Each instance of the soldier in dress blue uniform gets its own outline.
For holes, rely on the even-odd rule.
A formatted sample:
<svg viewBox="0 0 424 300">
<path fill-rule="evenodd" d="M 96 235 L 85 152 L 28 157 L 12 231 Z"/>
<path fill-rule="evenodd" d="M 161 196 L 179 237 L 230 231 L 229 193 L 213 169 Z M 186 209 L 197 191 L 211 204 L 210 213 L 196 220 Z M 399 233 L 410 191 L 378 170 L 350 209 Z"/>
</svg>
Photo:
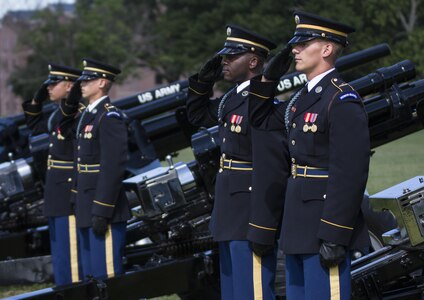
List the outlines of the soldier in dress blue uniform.
<svg viewBox="0 0 424 300">
<path fill-rule="evenodd" d="M 286 128 L 288 136 L 285 153 L 289 153 L 287 159 L 291 164 L 291 175 L 287 183 L 281 234 L 281 246 L 286 255 L 286 285 L 287 299 L 350 299 L 350 254 L 352 249 L 363 249 L 368 247 L 369 241 L 367 229 L 361 209 L 361 204 L 367 180 L 370 152 L 370 146 L 367 117 L 361 98 L 354 89 L 343 80 L 334 68 L 336 59 L 347 44 L 347 35 L 355 30 L 352 27 L 305 12 L 295 12 L 296 30 L 294 36 L 289 42 L 291 46 L 297 70 L 306 73 L 308 80 L 307 85 L 295 94 L 288 103 L 279 107 L 272 104 L 277 82 L 267 79 L 266 70 L 262 79 L 252 82 L 249 102 L 252 125 L 267 129 Z M 289 52 L 287 47 L 280 53 L 277 65 L 289 60 Z M 271 63 L 267 68 L 278 70 L 278 66 Z"/>
<path fill-rule="evenodd" d="M 56 286 L 79 281 L 79 270 L 77 250 L 77 237 L 75 220 L 70 197 L 70 188 L 72 183 L 73 167 L 73 146 L 72 129 L 74 121 L 74 115 L 64 113 L 58 106 L 51 115 L 45 115 L 42 111 L 43 102 L 49 98 L 54 102 L 59 102 L 66 98 L 73 84 L 81 74 L 80 70 L 60 65 L 50 64 L 48 78 L 39 89 L 32 100 L 23 103 L 23 109 L 27 124 L 33 135 L 48 133 L 50 142 L 49 146 L 46 177 L 45 181 L 43 214 L 48 218 L 50 236 L 53 270 Z"/>
<path fill-rule="evenodd" d="M 220 170 L 216 177 L 214 205 L 211 218 L 210 229 L 213 237 L 219 244 L 221 290 L 222 299 L 275 299 L 274 286 L 276 259 L 276 243 L 275 238 L 281 215 L 281 205 L 276 201 L 271 201 L 274 207 L 267 206 L 266 195 L 275 194 L 280 200 L 283 190 L 271 192 L 267 181 L 256 190 L 252 191 L 252 182 L 261 180 L 253 170 L 257 167 L 252 159 L 255 155 L 255 147 L 260 148 L 262 144 L 252 145 L 252 136 L 256 134 L 260 138 L 269 138 L 269 134 L 264 135 L 252 129 L 248 121 L 248 101 L 250 79 L 262 73 L 264 63 L 271 50 L 275 48 L 275 44 L 264 37 L 235 25 L 227 25 L 227 38 L 223 48 L 203 66 L 199 73 L 189 78 L 189 90 L 187 104 L 187 112 L 190 122 L 196 126 L 209 126 L 219 125 L 220 151 L 221 149 Z M 236 85 L 220 98 L 210 99 L 214 83 L 222 78 Z M 272 174 L 281 174 L 281 169 L 277 169 Z M 267 174 L 261 173 L 262 180 Z M 271 143 L 262 143 L 269 146 Z"/>
<path fill-rule="evenodd" d="M 81 115 L 76 130 L 76 162 L 77 168 L 75 189 L 73 190 L 76 194 L 76 219 L 80 241 L 80 250 L 84 276 L 91 275 L 97 278 L 108 277 L 123 273 L 122 259 L 125 242 L 126 222 L 130 217 L 129 205 L 122 186 L 127 158 L 127 128 L 121 111 L 112 105 L 107 95 L 116 76 L 120 73 L 119 69 L 102 62 L 87 58 L 83 60 L 84 67 L 82 75 L 78 80 L 80 84 L 82 96 L 88 103 L 87 107 Z"/>
</svg>

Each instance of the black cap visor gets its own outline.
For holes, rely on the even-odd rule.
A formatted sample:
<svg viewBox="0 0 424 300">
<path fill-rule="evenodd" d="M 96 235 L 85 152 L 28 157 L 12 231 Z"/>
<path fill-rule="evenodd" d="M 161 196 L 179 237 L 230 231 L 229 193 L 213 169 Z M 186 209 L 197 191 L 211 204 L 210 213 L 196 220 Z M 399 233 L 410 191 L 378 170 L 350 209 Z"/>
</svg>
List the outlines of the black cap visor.
<svg viewBox="0 0 424 300">
<path fill-rule="evenodd" d="M 45 80 L 43 84 L 48 85 L 55 84 L 63 80 L 65 80 L 65 77 L 63 76 L 49 75 L 47 79 Z"/>
<path fill-rule="evenodd" d="M 309 41 L 318 37 L 320 36 L 309 35 L 305 34 L 297 34 L 287 43 L 291 45 L 292 45 Z"/>
<path fill-rule="evenodd" d="M 220 55 L 231 55 L 240 54 L 244 53 L 249 52 L 250 48 L 245 45 L 240 43 L 236 43 L 227 41 L 224 45 L 224 48 L 220 50 L 217 54 Z"/>
<path fill-rule="evenodd" d="M 98 75 L 94 74 L 84 74 L 80 76 L 77 80 L 80 81 L 89 81 L 94 80 L 100 78 L 102 78 Z"/>
</svg>

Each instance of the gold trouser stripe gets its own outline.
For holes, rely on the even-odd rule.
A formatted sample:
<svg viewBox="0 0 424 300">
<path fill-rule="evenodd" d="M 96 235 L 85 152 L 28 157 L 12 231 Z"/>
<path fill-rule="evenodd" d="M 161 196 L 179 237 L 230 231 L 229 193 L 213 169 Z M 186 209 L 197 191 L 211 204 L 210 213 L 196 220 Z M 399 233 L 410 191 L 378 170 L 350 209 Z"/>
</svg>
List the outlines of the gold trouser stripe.
<svg viewBox="0 0 424 300">
<path fill-rule="evenodd" d="M 336 266 L 329 269 L 330 283 L 330 299 L 333 300 L 340 300 L 340 285 L 339 270 L 339 266 Z"/>
<path fill-rule="evenodd" d="M 257 300 L 262 300 L 263 298 L 262 285 L 262 272 L 261 261 L 261 257 L 256 255 L 253 251 L 252 253 L 253 259 L 253 279 L 254 299 Z"/>
<path fill-rule="evenodd" d="M 112 235 L 111 224 L 108 224 L 108 229 L 105 236 L 105 247 L 106 267 L 107 275 L 108 277 L 112 277 L 115 275 L 115 271 L 113 259 L 113 239 Z"/>
<path fill-rule="evenodd" d="M 75 216 L 71 214 L 68 218 L 69 241 L 70 245 L 70 258 L 71 276 L 72 282 L 78 282 L 79 280 L 79 275 L 78 271 L 79 267 L 78 264 L 77 233 Z"/>
<path fill-rule="evenodd" d="M 337 224 L 323 219 L 321 219 L 321 221 L 330 225 L 341 228 L 350 230 L 354 230 L 352 229 L 354 228 L 346 226 Z"/>
</svg>

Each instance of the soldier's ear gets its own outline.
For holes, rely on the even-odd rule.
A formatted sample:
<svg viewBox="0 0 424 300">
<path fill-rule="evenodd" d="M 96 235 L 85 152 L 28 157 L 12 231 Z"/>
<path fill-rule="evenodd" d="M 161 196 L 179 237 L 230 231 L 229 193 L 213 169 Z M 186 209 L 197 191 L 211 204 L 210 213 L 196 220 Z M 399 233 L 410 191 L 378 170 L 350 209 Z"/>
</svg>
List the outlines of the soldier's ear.
<svg viewBox="0 0 424 300">
<path fill-rule="evenodd" d="M 73 82 L 71 81 L 65 81 L 65 84 L 66 92 L 69 93 L 73 85 Z"/>
<path fill-rule="evenodd" d="M 255 69 L 258 65 L 259 61 L 257 56 L 256 55 L 252 55 L 249 61 L 249 69 Z"/>
<path fill-rule="evenodd" d="M 334 46 L 332 43 L 328 42 L 323 45 L 322 51 L 322 55 L 324 58 L 328 58 L 330 55 L 334 54 L 335 51 Z"/>
</svg>

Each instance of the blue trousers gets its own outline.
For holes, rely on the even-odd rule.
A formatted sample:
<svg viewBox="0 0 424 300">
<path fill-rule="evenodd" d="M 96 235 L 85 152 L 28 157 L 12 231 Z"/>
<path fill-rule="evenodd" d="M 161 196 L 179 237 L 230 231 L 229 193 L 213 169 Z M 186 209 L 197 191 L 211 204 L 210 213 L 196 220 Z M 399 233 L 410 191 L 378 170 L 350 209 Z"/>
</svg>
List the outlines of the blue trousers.
<svg viewBox="0 0 424 300">
<path fill-rule="evenodd" d="M 221 300 L 237 300 L 264 299 L 275 300 L 275 293 L 274 289 L 276 262 L 276 253 L 263 257 L 259 257 L 254 254 L 251 249 L 248 241 L 225 241 L 219 243 L 220 272 L 221 288 Z"/>
<path fill-rule="evenodd" d="M 70 216 L 48 217 L 51 252 L 53 271 L 55 282 L 57 286 L 79 281 L 80 277 L 80 265 L 78 259 L 77 232 L 75 221 L 75 215 Z"/>
<path fill-rule="evenodd" d="M 108 230 L 104 236 L 95 235 L 91 227 L 87 228 L 78 228 L 79 244 L 83 274 L 83 278 L 87 278 L 87 276 L 92 276 L 96 278 L 103 278 L 115 276 L 123 273 L 122 258 L 125 245 L 126 222 L 108 224 Z"/>
<path fill-rule="evenodd" d="M 290 300 L 315 299 L 324 300 L 328 299 L 347 300 L 351 299 L 351 295 L 350 256 L 348 253 L 344 262 L 337 266 L 329 269 L 321 266 L 319 259 L 319 254 L 307 255 L 286 255 L 286 261 L 285 265 L 286 271 L 286 299 Z"/>
</svg>

